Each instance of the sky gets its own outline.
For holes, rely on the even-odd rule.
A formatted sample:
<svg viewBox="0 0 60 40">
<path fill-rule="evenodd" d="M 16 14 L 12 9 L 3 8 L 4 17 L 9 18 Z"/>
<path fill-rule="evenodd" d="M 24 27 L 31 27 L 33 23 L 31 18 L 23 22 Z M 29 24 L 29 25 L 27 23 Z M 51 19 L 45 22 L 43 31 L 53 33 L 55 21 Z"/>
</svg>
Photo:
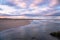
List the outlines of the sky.
<svg viewBox="0 0 60 40">
<path fill-rule="evenodd" d="M 0 0 L 0 16 L 44 16 L 49 15 L 60 16 L 60 4 L 60 0 Z M 59 15 L 55 15 L 58 14 L 59 14 Z"/>
</svg>

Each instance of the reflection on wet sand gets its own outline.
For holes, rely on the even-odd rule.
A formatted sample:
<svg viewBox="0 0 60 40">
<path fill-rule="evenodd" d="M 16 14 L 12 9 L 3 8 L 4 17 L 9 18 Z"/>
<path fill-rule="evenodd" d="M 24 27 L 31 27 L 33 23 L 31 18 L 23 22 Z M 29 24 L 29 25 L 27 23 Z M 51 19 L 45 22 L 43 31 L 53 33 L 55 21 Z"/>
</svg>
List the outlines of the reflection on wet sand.
<svg viewBox="0 0 60 40">
<path fill-rule="evenodd" d="M 30 24 L 23 26 L 18 27 L 11 29 L 5 30 L 0 32 L 0 40 L 59 40 L 56 38 L 51 36 L 50 34 L 51 32 L 60 31 L 60 23 L 59 22 L 57 23 L 58 22 L 54 22 L 58 20 L 51 21 L 53 20 L 33 20 Z"/>
</svg>

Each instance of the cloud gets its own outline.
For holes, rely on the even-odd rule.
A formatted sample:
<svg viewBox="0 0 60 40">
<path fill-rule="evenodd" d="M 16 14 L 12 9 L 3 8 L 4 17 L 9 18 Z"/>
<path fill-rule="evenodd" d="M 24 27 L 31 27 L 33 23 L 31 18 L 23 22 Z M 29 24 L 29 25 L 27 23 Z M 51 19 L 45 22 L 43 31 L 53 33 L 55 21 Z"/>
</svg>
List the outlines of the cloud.
<svg viewBox="0 0 60 40">
<path fill-rule="evenodd" d="M 22 10 L 19 11 L 21 15 L 28 14 L 38 14 L 39 16 L 40 12 L 42 14 L 41 12 L 50 10 L 51 9 L 47 7 L 39 8 L 41 7 L 37 7 L 33 8 L 30 8 L 26 10 L 22 11 L 24 10 L 20 11 Z"/>
<path fill-rule="evenodd" d="M 30 7 L 34 7 L 43 2 L 43 0 L 34 0 L 30 5 Z"/>
<path fill-rule="evenodd" d="M 24 1 L 25 0 L 6 0 L 6 1 L 16 5 L 17 6 L 12 7 L 14 6 L 2 5 L 1 3 L 0 8 L 4 10 L 0 10 L 0 13 L 4 14 L 15 15 L 20 15 L 29 14 L 33 15 L 31 14 L 38 15 L 51 15 L 51 13 L 52 12 L 56 11 L 55 10 L 54 5 L 57 5 L 58 3 L 58 1 L 56 0 L 50 0 L 50 2 L 48 6 L 43 6 L 37 5 L 43 3 L 45 1 L 43 0 L 33 0 L 29 5 L 28 7 L 28 3 L 29 1 L 28 0 Z M 18 7 L 19 7 L 19 9 L 15 8 Z M 51 11 L 50 14 L 49 11 L 50 11 Z M 54 2 L 53 3 L 53 1 L 54 1 Z M 45 4 L 44 3 L 44 5 L 45 5 Z M 54 11 L 52 11 L 52 10 L 53 10 Z M 45 12 L 46 12 L 46 13 L 45 14 Z"/>
<path fill-rule="evenodd" d="M 9 2 L 13 4 L 22 8 L 32 7 L 39 6 L 37 5 L 41 3 L 45 1 L 43 0 L 32 0 L 32 2 L 29 0 L 6 0 Z"/>
<path fill-rule="evenodd" d="M 50 16 L 53 15 L 60 15 L 60 10 L 56 10 L 54 11 L 47 14 L 45 14 L 49 16 L 50 14 Z"/>
<path fill-rule="evenodd" d="M 52 7 L 57 6 L 59 3 L 59 1 L 57 0 L 50 0 L 49 6 Z"/>
<path fill-rule="evenodd" d="M 16 11 L 14 8 L 7 5 L 0 5 L 0 8 L 3 10 L 0 10 L 0 13 L 5 14 L 10 14 L 12 12 Z"/>
<path fill-rule="evenodd" d="M 22 8 L 26 8 L 27 7 L 27 3 L 23 2 L 25 1 L 19 0 L 6 0 L 9 2 L 17 6 Z"/>
<path fill-rule="evenodd" d="M 12 7 L 5 5 L 0 5 L 0 9 L 1 8 L 4 10 L 0 10 L 0 13 L 4 14 L 15 15 L 20 15 L 29 14 L 33 15 L 31 14 L 38 15 L 46 15 L 47 13 L 46 14 L 41 12 L 47 12 L 53 9 L 54 8 L 44 7 L 40 7 L 38 6 L 33 8 L 25 9 L 16 9 L 13 7 Z M 48 13 L 48 15 L 50 14 L 52 13 Z"/>
</svg>

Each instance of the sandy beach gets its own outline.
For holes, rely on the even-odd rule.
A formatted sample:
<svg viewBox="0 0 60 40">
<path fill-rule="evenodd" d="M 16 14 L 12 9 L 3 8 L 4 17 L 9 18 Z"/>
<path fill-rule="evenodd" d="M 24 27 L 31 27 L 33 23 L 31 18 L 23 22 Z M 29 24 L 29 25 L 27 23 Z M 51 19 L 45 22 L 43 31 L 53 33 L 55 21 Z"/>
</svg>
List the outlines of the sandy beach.
<svg viewBox="0 0 60 40">
<path fill-rule="evenodd" d="M 50 35 L 50 33 L 52 33 L 52 32 L 57 32 L 57 31 L 60 31 L 60 23 L 55 22 L 55 21 L 58 21 L 58 20 L 54 20 L 54 22 L 50 20 L 33 20 L 31 23 L 30 22 L 29 20 L 0 20 L 0 26 L 1 26 L 1 30 L 0 30 L 0 40 L 59 40 L 56 38 Z M 22 25 L 23 23 L 25 23 L 24 25 Z M 16 21 L 18 21 L 18 23 Z M 19 22 L 21 23 L 19 24 Z M 17 24 L 19 24 L 18 26 Z M 26 26 L 24 26 L 26 24 Z M 12 26 L 12 25 L 14 25 Z M 13 26 L 15 26 L 13 27 Z M 20 26 L 22 26 L 20 27 Z M 9 28 L 11 28 L 9 29 Z M 5 29 L 7 29 L 5 30 Z M 14 24 L 13 23 L 14 23 Z M 16 23 L 16 24 L 15 24 Z M 30 23 L 30 24 L 29 23 Z M 15 25 L 14 24 L 15 24 Z M 21 25 L 20 24 L 21 24 Z M 29 25 L 28 24 L 29 24 Z M 4 26 L 3 25 L 4 25 Z M 15 28 L 14 27 L 15 27 Z M 12 29 L 11 29 L 12 28 Z M 2 31 L 3 30 L 3 31 Z"/>
<path fill-rule="evenodd" d="M 32 21 L 30 20 L 12 20 L 14 19 L 9 20 L 8 18 L 8 20 L 4 19 L 5 20 L 1 19 L 0 20 L 0 31 L 12 28 L 18 27 L 22 26 L 27 25 Z"/>
</svg>

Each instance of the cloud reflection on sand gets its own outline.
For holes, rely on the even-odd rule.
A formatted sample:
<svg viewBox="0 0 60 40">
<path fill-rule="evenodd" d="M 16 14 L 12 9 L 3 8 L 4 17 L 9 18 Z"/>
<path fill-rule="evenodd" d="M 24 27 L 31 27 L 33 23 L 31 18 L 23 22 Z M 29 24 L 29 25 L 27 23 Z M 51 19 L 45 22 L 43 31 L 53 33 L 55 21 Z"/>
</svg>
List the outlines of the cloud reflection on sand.
<svg viewBox="0 0 60 40">
<path fill-rule="evenodd" d="M 50 32 L 59 31 L 60 30 L 60 23 L 56 23 L 54 20 L 33 20 L 29 25 L 21 26 L 22 27 L 12 28 L 12 29 L 10 29 L 0 32 L 0 38 L 1 40 L 13 40 L 14 39 L 17 40 L 17 39 L 20 40 L 21 39 L 21 40 L 25 40 L 26 39 L 26 40 L 31 40 L 32 37 L 35 37 L 36 38 L 36 40 L 39 39 L 39 40 L 58 40 L 56 38 L 54 38 L 49 35 Z M 57 30 L 57 29 L 59 29 Z M 22 38 L 22 39 L 21 38 Z"/>
</svg>

